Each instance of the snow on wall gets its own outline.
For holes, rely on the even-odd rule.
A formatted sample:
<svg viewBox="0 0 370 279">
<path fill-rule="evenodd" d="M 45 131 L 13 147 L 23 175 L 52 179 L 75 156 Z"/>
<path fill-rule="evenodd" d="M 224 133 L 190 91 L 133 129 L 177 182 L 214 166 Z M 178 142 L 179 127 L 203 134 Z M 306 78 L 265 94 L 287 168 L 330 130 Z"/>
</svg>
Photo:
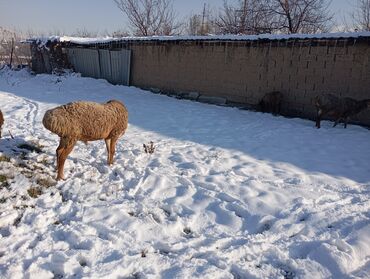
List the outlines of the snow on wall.
<svg viewBox="0 0 370 279">
<path fill-rule="evenodd" d="M 68 42 L 76 44 L 90 44 L 105 43 L 121 41 L 193 41 L 197 40 L 206 41 L 212 40 L 229 41 L 240 41 L 269 40 L 278 40 L 301 39 L 329 39 L 352 38 L 370 37 L 370 32 L 340 32 L 336 33 L 303 34 L 272 34 L 250 35 L 219 35 L 197 36 L 161 36 L 139 37 L 126 37 L 116 38 L 110 37 L 88 38 L 61 36 L 52 36 L 48 37 L 32 38 L 25 42 L 31 43 L 35 42 L 40 45 L 44 45 L 48 42 Z"/>
</svg>

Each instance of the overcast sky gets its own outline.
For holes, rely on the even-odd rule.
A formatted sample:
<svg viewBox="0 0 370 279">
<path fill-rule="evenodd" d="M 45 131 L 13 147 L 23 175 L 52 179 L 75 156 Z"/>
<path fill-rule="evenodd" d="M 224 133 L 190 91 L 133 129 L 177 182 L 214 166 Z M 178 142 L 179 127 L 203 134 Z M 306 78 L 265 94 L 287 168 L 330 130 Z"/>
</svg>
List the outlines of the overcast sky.
<svg viewBox="0 0 370 279">
<path fill-rule="evenodd" d="M 59 32 L 70 34 L 78 29 L 84 29 L 95 32 L 103 33 L 106 31 L 110 32 L 122 29 L 129 30 L 125 26 L 125 17 L 112 0 L 12 0 L 0 0 L 0 26 L 25 31 L 29 30 L 48 33 Z M 174 0 L 174 7 L 180 18 L 184 18 L 192 13 L 200 13 L 204 3 L 209 3 L 211 7 L 217 8 L 222 6 L 223 0 Z M 352 10 L 355 0 L 332 0 L 331 9 L 335 13 L 336 19 L 340 21 L 345 13 Z"/>
</svg>

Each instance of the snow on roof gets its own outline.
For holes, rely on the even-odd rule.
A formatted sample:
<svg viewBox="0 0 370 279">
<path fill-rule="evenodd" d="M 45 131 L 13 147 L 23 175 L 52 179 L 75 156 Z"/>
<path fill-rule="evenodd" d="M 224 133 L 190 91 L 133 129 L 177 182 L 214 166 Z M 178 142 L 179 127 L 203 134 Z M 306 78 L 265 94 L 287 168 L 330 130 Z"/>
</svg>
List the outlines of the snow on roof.
<svg viewBox="0 0 370 279">
<path fill-rule="evenodd" d="M 161 36 L 139 37 L 124 37 L 116 38 L 110 37 L 88 38 L 61 36 L 55 36 L 39 38 L 33 38 L 26 41 L 32 43 L 36 42 L 40 45 L 44 45 L 48 42 L 64 42 L 85 45 L 91 44 L 106 43 L 124 41 L 193 41 L 197 40 L 206 41 L 212 40 L 213 41 L 243 41 L 266 40 L 278 40 L 301 39 L 332 39 L 351 38 L 370 37 L 370 32 L 340 32 L 336 33 L 303 34 L 272 34 L 250 35 L 219 35 L 197 36 Z"/>
</svg>

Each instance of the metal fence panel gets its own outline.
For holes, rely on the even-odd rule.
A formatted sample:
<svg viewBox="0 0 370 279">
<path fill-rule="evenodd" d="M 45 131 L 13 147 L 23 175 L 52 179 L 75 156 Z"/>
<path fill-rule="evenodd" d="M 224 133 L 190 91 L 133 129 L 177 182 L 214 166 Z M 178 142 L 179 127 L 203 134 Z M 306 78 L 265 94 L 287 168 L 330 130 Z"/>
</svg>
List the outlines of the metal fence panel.
<svg viewBox="0 0 370 279">
<path fill-rule="evenodd" d="M 83 76 L 97 78 L 103 78 L 114 84 L 129 85 L 130 77 L 131 51 L 125 49 L 116 51 L 88 49 L 76 48 L 70 48 L 68 51 L 68 57 L 69 61 L 73 66 L 76 72 L 80 72 Z"/>
<path fill-rule="evenodd" d="M 99 54 L 98 50 L 89 49 L 85 49 L 73 48 L 72 49 L 68 49 L 68 56 L 69 60 L 74 67 L 75 71 L 80 72 L 83 76 L 96 78 L 100 78 L 101 76 L 100 71 Z"/>
<path fill-rule="evenodd" d="M 112 78 L 111 82 L 116 84 L 129 85 L 130 77 L 131 52 L 131 50 L 129 50 L 123 49 L 125 50 L 115 51 L 110 51 L 111 56 L 111 60 Z"/>
<path fill-rule="evenodd" d="M 101 74 L 100 78 L 106 79 L 107 81 L 112 82 L 112 76 L 111 64 L 110 51 L 101 49 L 100 51 L 99 49 L 99 54 L 100 70 L 100 74 Z"/>
</svg>

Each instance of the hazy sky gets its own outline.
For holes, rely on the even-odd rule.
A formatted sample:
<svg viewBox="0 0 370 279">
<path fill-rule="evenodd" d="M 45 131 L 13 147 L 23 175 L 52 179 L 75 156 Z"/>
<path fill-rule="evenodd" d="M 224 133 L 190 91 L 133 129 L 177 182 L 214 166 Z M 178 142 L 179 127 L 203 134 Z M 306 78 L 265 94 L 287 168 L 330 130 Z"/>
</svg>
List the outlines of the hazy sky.
<svg viewBox="0 0 370 279">
<path fill-rule="evenodd" d="M 103 33 L 107 31 L 111 32 L 120 29 L 124 29 L 126 20 L 124 15 L 116 6 L 113 0 L 16 0 L 0 0 L 0 26 L 26 31 L 29 30 L 46 33 L 60 31 L 58 32 L 70 33 L 80 29 Z M 222 7 L 223 0 L 174 0 L 174 7 L 181 19 L 192 13 L 200 13 L 204 3 L 209 3 L 211 7 Z M 342 19 L 345 12 L 351 11 L 356 0 L 332 0 L 331 8 L 338 20 Z"/>
</svg>

